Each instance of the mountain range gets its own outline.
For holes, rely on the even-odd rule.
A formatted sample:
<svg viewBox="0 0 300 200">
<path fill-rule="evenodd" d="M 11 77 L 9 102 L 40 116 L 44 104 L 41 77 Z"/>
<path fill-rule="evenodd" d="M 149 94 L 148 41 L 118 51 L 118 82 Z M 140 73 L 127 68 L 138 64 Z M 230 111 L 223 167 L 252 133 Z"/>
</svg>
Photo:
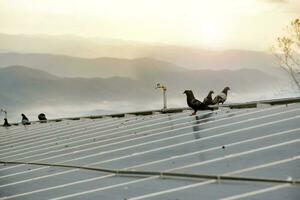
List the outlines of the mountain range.
<svg viewBox="0 0 300 200">
<path fill-rule="evenodd" d="M 165 84 L 168 88 L 167 92 L 169 106 L 186 106 L 185 97 L 182 92 L 187 89 L 193 90 L 197 98 L 202 100 L 210 89 L 218 93 L 226 86 L 232 87 L 228 100 L 232 102 L 240 101 L 253 100 L 248 98 L 250 94 L 255 98 L 280 90 L 283 82 L 281 78 L 284 73 L 277 68 L 273 56 L 267 53 L 261 52 L 238 50 L 219 51 L 205 50 L 193 47 L 174 46 L 161 44 L 147 44 L 138 42 L 92 38 L 85 38 L 70 36 L 54 36 L 40 35 L 36 36 L 0 34 L 0 106 L 9 110 L 11 114 L 16 116 L 21 112 L 37 113 L 42 112 L 52 113 L 52 117 L 60 117 L 68 113 L 72 116 L 84 113 L 91 113 L 95 114 L 95 110 L 99 110 L 99 114 L 106 112 L 119 112 L 127 110 L 142 110 L 161 107 L 161 92 L 154 89 L 157 83 Z M 75 109 L 79 113 L 74 113 Z"/>
<path fill-rule="evenodd" d="M 0 34 L 0 52 L 36 53 L 43 54 L 55 54 L 86 58 L 93 58 L 88 62 L 97 62 L 97 58 L 105 57 L 132 59 L 145 57 L 168 62 L 190 69 L 212 69 L 216 70 L 221 69 L 241 69 L 245 68 L 254 69 L 258 69 L 268 73 L 270 72 L 275 74 L 279 71 L 277 59 L 267 50 L 264 52 L 260 51 L 238 50 L 209 50 L 191 46 L 179 46 L 164 44 L 159 44 L 145 43 L 133 41 L 116 40 L 99 38 L 87 38 L 70 35 L 60 35 L 56 36 L 50 35 L 20 35 Z"/>
<path fill-rule="evenodd" d="M 114 58 L 109 58 L 107 57 L 91 59 L 59 55 L 43 54 L 30 54 L 8 53 L 0 53 L 0 67 L 15 65 L 29 66 L 32 68 L 42 70 L 53 74 L 58 76 L 65 77 L 81 77 L 90 78 L 99 77 L 106 78 L 116 76 L 128 77 L 135 78 L 139 76 L 142 71 L 177 71 L 179 72 L 185 70 L 178 66 L 168 62 L 159 61 L 151 58 L 126 59 Z"/>
<path fill-rule="evenodd" d="M 217 71 L 207 70 L 182 70 L 182 68 L 171 70 L 163 69 L 163 64 L 161 67 L 151 68 L 140 68 L 140 71 L 135 78 L 117 76 L 108 78 L 80 78 L 60 77 L 44 71 L 22 66 L 13 66 L 0 68 L 0 105 L 4 107 L 10 107 L 12 108 L 28 106 L 42 106 L 59 104 L 60 105 L 78 105 L 86 103 L 113 102 L 130 101 L 138 104 L 149 103 L 160 100 L 160 93 L 154 89 L 156 83 L 160 82 L 167 85 L 168 89 L 168 98 L 181 99 L 185 103 L 185 99 L 182 93 L 185 89 L 190 89 L 194 90 L 195 94 L 203 98 L 209 90 L 213 89 L 217 92 L 227 85 L 231 87 L 234 92 L 241 95 L 249 93 L 262 93 L 263 91 L 270 90 L 278 85 L 277 79 L 258 70 L 251 69 L 235 70 L 221 70 Z M 160 61 L 155 61 L 157 65 Z M 151 62 L 151 59 L 146 61 Z"/>
</svg>

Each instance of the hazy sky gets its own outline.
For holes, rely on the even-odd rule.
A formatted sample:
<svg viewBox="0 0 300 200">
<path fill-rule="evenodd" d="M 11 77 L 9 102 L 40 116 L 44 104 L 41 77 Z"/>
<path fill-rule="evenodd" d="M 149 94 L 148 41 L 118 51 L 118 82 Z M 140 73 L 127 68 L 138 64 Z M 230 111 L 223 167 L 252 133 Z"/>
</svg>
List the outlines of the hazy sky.
<svg viewBox="0 0 300 200">
<path fill-rule="evenodd" d="M 293 19 L 300 16 L 300 0 L 0 0 L 0 33 L 17 34 L 48 34 L 52 35 L 71 34 L 87 37 L 95 37 L 119 39 L 184 45 L 193 45 L 206 48 L 223 49 L 231 49 L 236 48 L 243 49 L 266 50 L 277 36 L 283 33 L 284 27 Z"/>
</svg>

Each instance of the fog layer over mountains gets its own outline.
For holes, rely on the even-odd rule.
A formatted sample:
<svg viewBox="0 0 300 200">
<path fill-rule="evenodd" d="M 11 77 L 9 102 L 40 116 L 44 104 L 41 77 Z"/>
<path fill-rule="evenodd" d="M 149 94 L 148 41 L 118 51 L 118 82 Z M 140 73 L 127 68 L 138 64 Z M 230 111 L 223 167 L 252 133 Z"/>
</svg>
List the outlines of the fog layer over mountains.
<svg viewBox="0 0 300 200">
<path fill-rule="evenodd" d="M 230 51 L 211 51 L 194 48 L 163 45 L 152 45 L 130 42 L 114 41 L 84 40 L 76 38 L 56 38 L 44 36 L 38 37 L 5 35 L 0 34 L 0 92 L 0 107 L 8 110 L 10 118 L 14 121 L 19 120 L 19 114 L 25 112 L 31 119 L 35 119 L 38 113 L 43 112 L 47 114 L 49 118 L 71 116 L 111 113 L 152 109 L 160 109 L 162 99 L 161 91 L 155 89 L 156 83 L 161 83 L 167 86 L 168 103 L 169 107 L 186 106 L 186 100 L 182 92 L 187 89 L 193 90 L 197 98 L 202 100 L 210 89 L 218 93 L 226 86 L 230 86 L 232 90 L 229 94 L 228 102 L 240 102 L 277 97 L 283 97 L 279 95 L 289 83 L 284 74 L 276 65 L 274 58 L 270 54 L 259 52 L 234 50 Z"/>
<path fill-rule="evenodd" d="M 266 49 L 266 52 L 239 50 L 229 50 L 221 51 L 202 49 L 197 47 L 187 46 L 179 46 L 163 44 L 154 44 L 131 41 L 97 38 L 86 38 L 70 35 L 53 36 L 47 35 L 17 35 L 1 34 L 0 32 L 0 52 L 38 53 L 66 55 L 70 56 L 86 58 L 113 57 L 111 58 L 125 58 L 132 59 L 146 57 L 170 62 L 185 68 L 200 69 L 230 69 L 253 68 L 268 71 L 276 69 L 278 67 L 278 63 L 272 54 Z M 73 60 L 78 61 L 78 59 Z"/>
<path fill-rule="evenodd" d="M 278 79 L 258 70 L 252 69 L 230 70 L 187 70 L 168 63 L 146 58 L 143 59 L 125 60 L 119 66 L 114 64 L 110 66 L 111 74 L 106 71 L 102 77 L 92 78 L 79 77 L 81 74 L 75 74 L 76 70 L 69 69 L 71 74 L 78 77 L 63 77 L 48 73 L 53 68 L 45 68 L 45 70 L 31 68 L 31 67 L 18 65 L 0 68 L 0 105 L 10 111 L 16 117 L 18 113 L 23 112 L 39 114 L 38 112 L 50 112 L 53 117 L 69 116 L 73 114 L 82 115 L 120 112 L 161 108 L 161 91 L 155 89 L 155 85 L 159 82 L 167 85 L 169 106 L 185 106 L 185 96 L 181 93 L 186 89 L 192 89 L 198 98 L 203 99 L 207 92 L 212 89 L 218 92 L 225 86 L 229 85 L 232 89 L 229 100 L 236 101 L 246 100 L 244 95 L 254 94 L 259 95 L 265 94 L 265 91 L 273 91 L 274 88 L 279 88 L 279 83 Z M 117 72 L 127 62 L 128 72 L 132 70 L 132 74 L 127 73 L 122 76 L 108 76 L 113 74 L 118 74 L 119 72 L 113 73 L 115 69 Z M 100 74 L 102 70 L 95 70 L 94 77 L 98 73 Z M 67 73 L 68 69 L 60 68 Z M 120 60 L 116 58 L 116 63 Z M 113 63 L 114 59 L 110 59 Z"/>
</svg>

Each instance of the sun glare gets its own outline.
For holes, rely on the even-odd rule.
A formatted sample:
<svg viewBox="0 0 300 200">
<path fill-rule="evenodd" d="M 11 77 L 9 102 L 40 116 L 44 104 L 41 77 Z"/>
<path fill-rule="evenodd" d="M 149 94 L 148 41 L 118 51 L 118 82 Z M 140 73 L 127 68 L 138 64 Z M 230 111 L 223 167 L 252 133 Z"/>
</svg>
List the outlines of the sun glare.
<svg viewBox="0 0 300 200">
<path fill-rule="evenodd" d="M 288 3 L 275 3 L 285 1 L 231 0 L 180 0 L 176 1 L 172 0 L 131 0 L 127 1 L 119 0 L 56 0 L 16 0 L 0 1 L 0 33 L 17 34 L 76 35 L 87 37 L 95 37 L 119 39 L 130 41 L 137 41 L 181 45 L 193 45 L 205 48 L 224 49 L 231 48 L 244 48 L 264 50 L 270 44 L 266 39 L 274 37 L 275 33 L 282 33 L 282 28 L 285 24 L 296 16 L 300 12 L 286 12 Z M 297 2 L 300 0 L 291 0 L 286 2 Z M 295 6 L 300 8 L 300 4 L 298 2 Z M 294 11 L 299 8 L 293 8 Z"/>
<path fill-rule="evenodd" d="M 206 46 L 207 47 L 216 47 L 221 46 L 225 39 L 226 33 L 221 27 L 213 23 L 209 22 L 203 22 L 198 28 L 197 34 L 199 39 L 198 39 L 201 44 Z"/>
<path fill-rule="evenodd" d="M 200 35 L 203 41 L 212 42 L 217 42 L 220 38 L 220 32 L 217 27 L 218 26 L 216 26 L 212 24 L 203 24 L 201 27 L 201 35 Z"/>
</svg>

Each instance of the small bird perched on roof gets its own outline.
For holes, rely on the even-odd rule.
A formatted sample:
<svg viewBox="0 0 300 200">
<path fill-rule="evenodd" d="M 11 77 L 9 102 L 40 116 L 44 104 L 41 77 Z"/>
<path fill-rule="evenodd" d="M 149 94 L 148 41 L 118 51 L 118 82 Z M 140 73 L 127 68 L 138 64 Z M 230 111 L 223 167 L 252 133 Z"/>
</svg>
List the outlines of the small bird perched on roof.
<svg viewBox="0 0 300 200">
<path fill-rule="evenodd" d="M 198 110 L 208 110 L 206 109 L 212 110 L 212 108 L 210 108 L 206 105 L 204 104 L 200 101 L 196 99 L 192 91 L 190 90 L 186 90 L 185 89 L 184 94 L 186 94 L 187 98 L 187 102 L 188 106 L 194 110 L 195 111 L 191 114 L 194 115 L 195 115 Z"/>
<path fill-rule="evenodd" d="M 9 125 L 7 118 L 4 118 L 4 122 L 3 126 L 6 127 L 10 127 L 11 125 L 10 123 Z"/>
<path fill-rule="evenodd" d="M 218 104 L 222 103 L 222 104 L 226 101 L 227 97 L 228 90 L 230 90 L 230 89 L 229 87 L 225 87 L 220 94 L 219 94 L 214 98 L 213 103 L 214 104 Z"/>
<path fill-rule="evenodd" d="M 22 118 L 22 124 L 25 125 L 30 125 L 31 123 L 30 124 L 29 119 L 24 115 L 26 114 L 21 114 Z"/>
<path fill-rule="evenodd" d="M 38 119 L 43 123 L 47 121 L 47 119 L 44 113 L 41 113 L 38 115 Z"/>
<path fill-rule="evenodd" d="M 213 105 L 213 101 L 212 94 L 215 92 L 211 90 L 208 94 L 207 97 L 204 98 L 203 103 L 204 104 L 208 106 L 209 105 Z"/>
</svg>

